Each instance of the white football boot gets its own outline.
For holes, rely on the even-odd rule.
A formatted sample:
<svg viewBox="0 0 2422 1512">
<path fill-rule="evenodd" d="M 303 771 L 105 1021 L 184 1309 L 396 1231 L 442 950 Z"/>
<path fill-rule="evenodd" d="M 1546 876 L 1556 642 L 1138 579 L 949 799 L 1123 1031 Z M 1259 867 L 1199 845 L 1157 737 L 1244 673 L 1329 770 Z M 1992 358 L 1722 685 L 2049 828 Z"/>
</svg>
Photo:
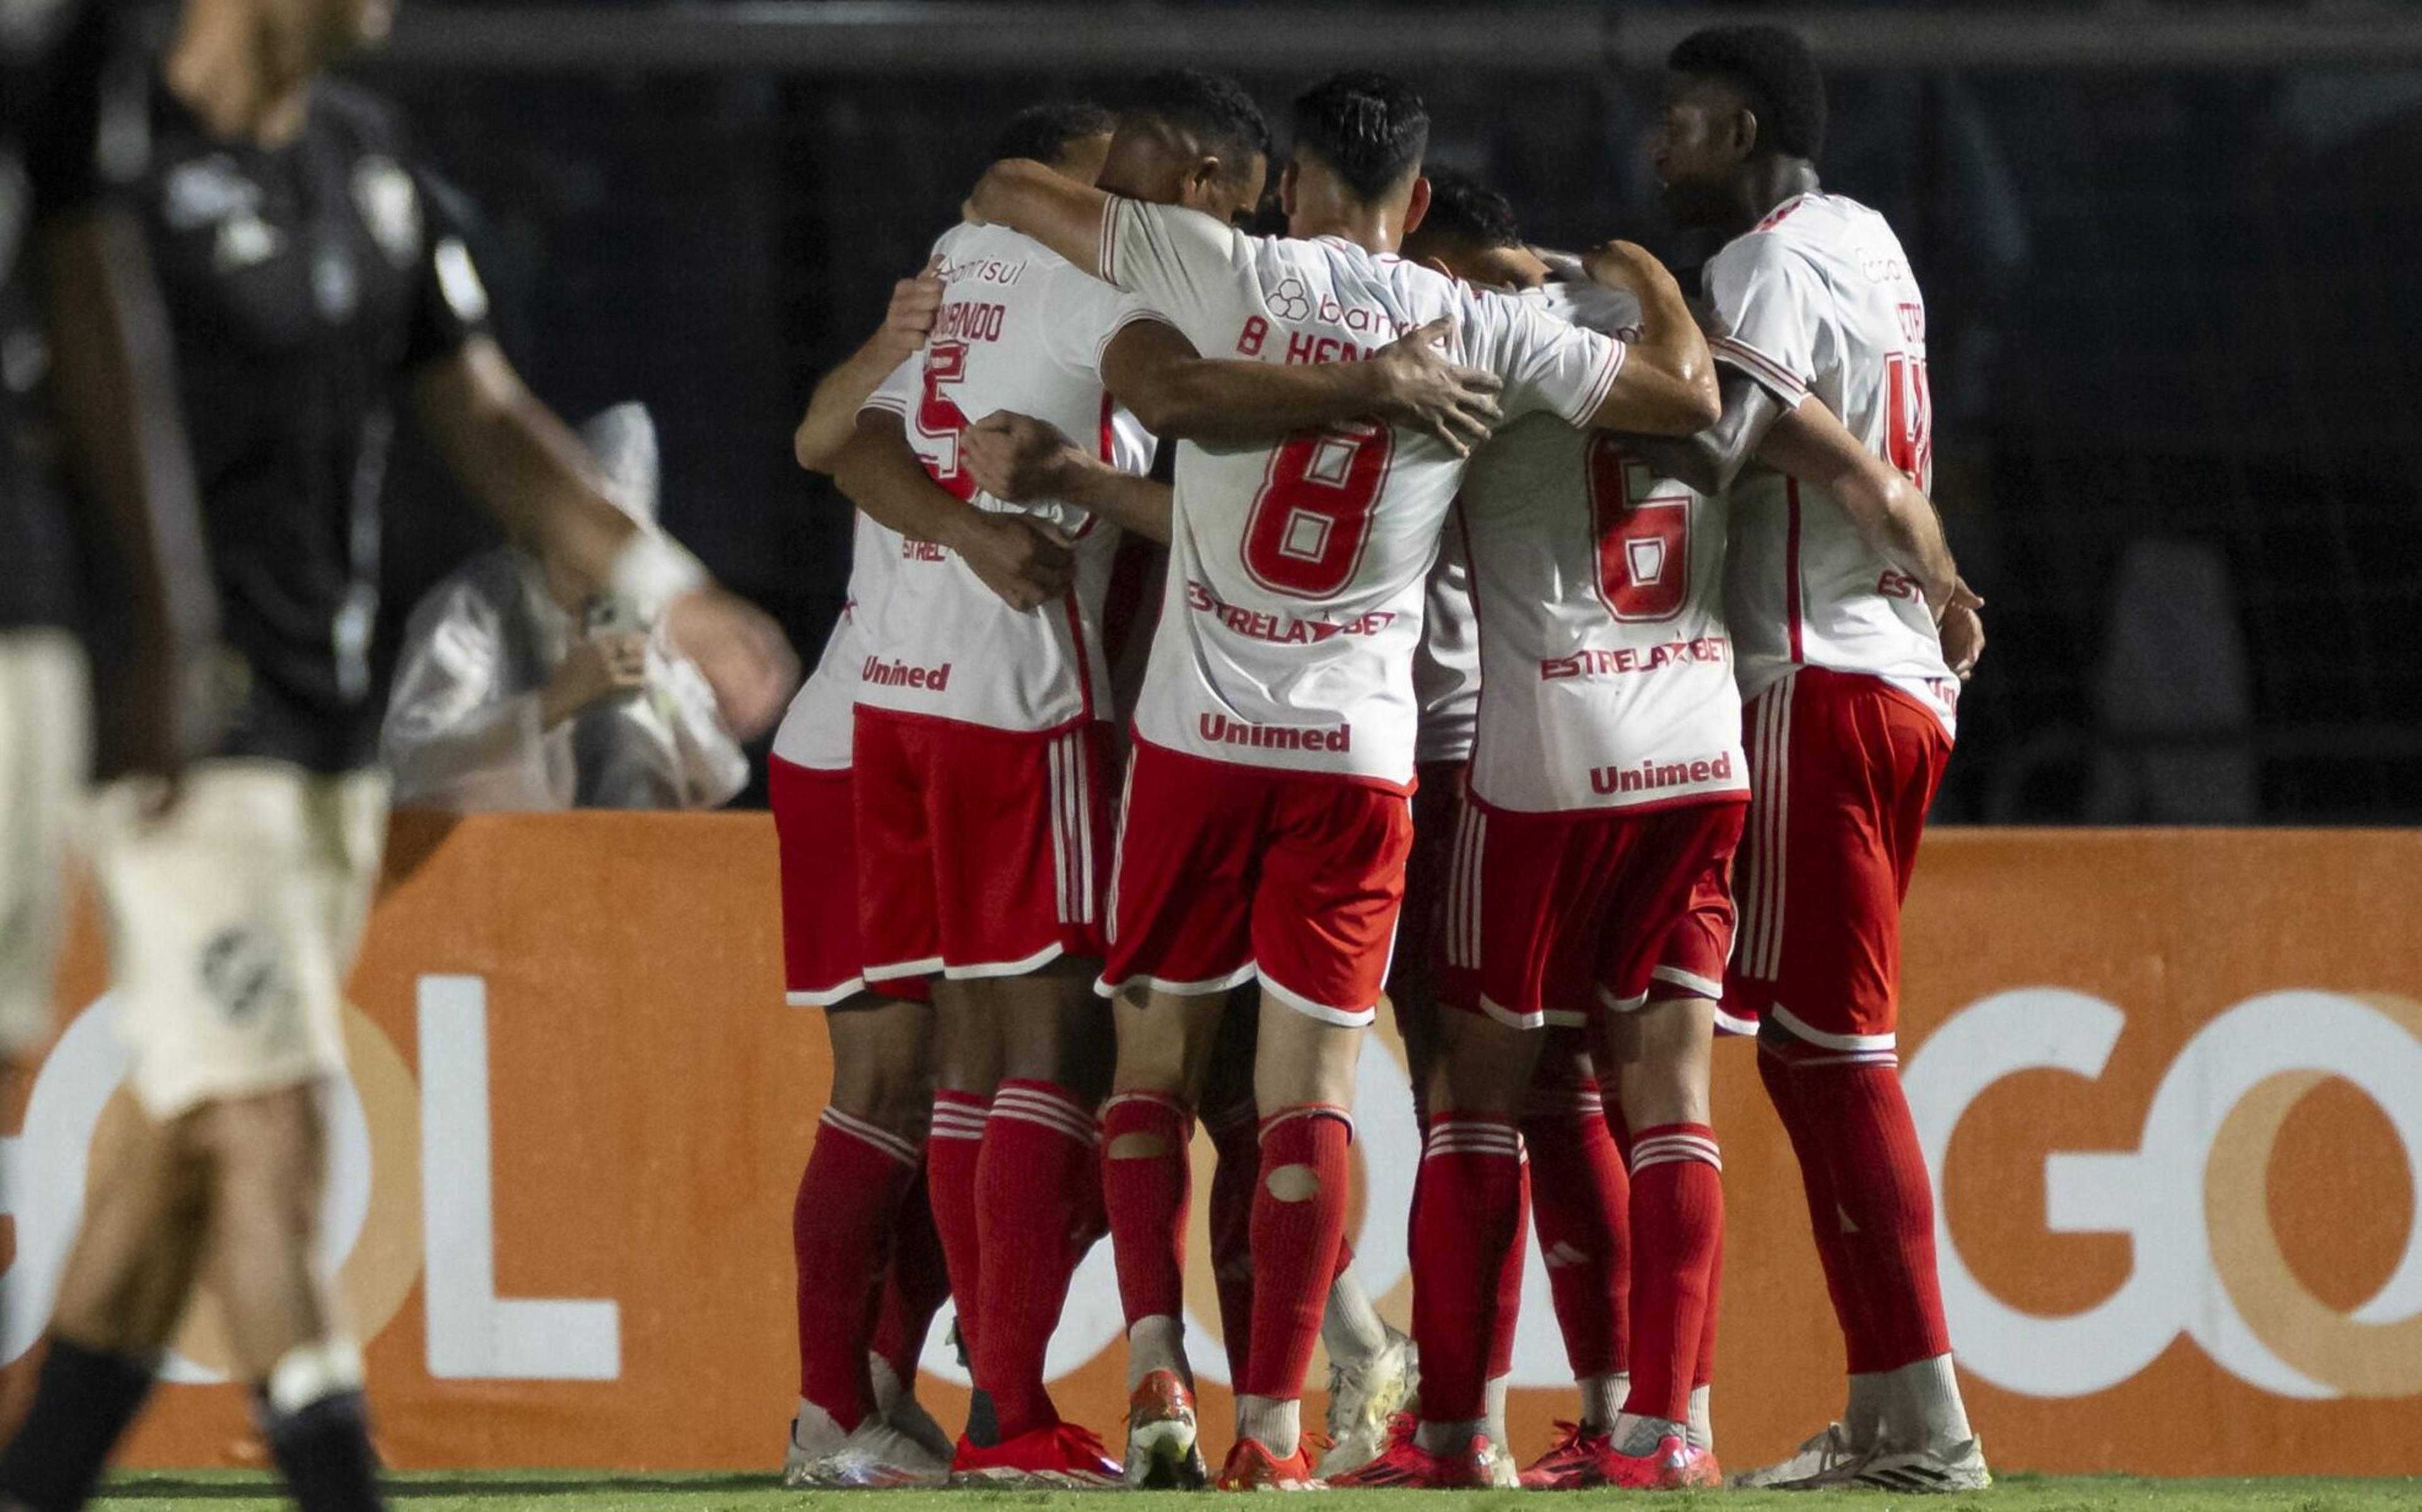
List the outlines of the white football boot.
<svg viewBox="0 0 2422 1512">
<path fill-rule="evenodd" d="M 1370 1358 L 1342 1366 L 1332 1359 L 1329 1375 L 1329 1401 L 1325 1426 L 1333 1444 L 1319 1460 L 1314 1475 L 1324 1481 L 1368 1464 L 1388 1450 L 1391 1420 L 1413 1399 L 1419 1388 L 1418 1355 L 1412 1339 L 1390 1326 L 1385 1345 Z"/>
</svg>

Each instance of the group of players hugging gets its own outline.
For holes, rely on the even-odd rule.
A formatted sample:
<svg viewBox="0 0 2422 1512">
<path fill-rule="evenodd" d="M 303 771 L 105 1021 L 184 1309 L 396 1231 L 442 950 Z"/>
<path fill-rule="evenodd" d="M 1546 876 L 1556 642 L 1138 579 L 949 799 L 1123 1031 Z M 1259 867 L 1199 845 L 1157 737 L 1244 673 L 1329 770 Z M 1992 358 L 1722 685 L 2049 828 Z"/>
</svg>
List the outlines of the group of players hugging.
<svg viewBox="0 0 2422 1512">
<path fill-rule="evenodd" d="M 1724 1220 L 1709 1070 L 1719 1032 L 1755 1036 L 1760 1074 L 1795 1147 L 1849 1368 L 1843 1417 L 1747 1484 L 1963 1490 L 1990 1481 L 1954 1379 L 1935 1273 L 1930 1184 L 1895 1068 L 1897 912 L 1983 630 L 1931 507 L 1924 303 L 1895 234 L 1874 210 L 1818 187 L 1824 87 L 1807 47 L 1787 30 L 1750 25 L 1698 33 L 1672 54 L 1653 159 L 1674 221 L 1723 235 L 1697 312 L 1657 259 L 1622 241 L 1576 257 L 1527 246 L 1503 198 L 1473 180 L 1422 171 L 1430 122 L 1416 93 L 1381 73 L 1342 72 L 1301 94 L 1272 204 L 1264 118 L 1233 81 L 1179 70 L 1142 79 L 1120 112 L 1046 105 L 1020 115 L 923 274 L 898 285 L 885 326 L 819 386 L 796 444 L 857 507 L 849 609 L 776 740 L 789 1001 L 826 1009 L 835 1081 L 794 1208 L 802 1388 L 786 1472 L 797 1486 L 1654 1488 L 1721 1485 L 1706 1407 Z M 1384 1000 L 1403 1033 L 1424 1147 L 1409 1215 L 1413 1337 L 1378 1319 L 1345 1241 L 1360 1041 Z M 1053 1405 L 1045 1352 L 1079 1259 L 1106 1231 L 1114 1248 L 1131 1390 L 1123 1464 Z M 1560 1442 L 1518 1472 L 1502 1423 L 1526 1233 L 1534 1220 L 1581 1401 Z M 1190 1150 L 1198 1118 L 1218 1151 L 1208 1218 L 1236 1431 L 1216 1477 L 1203 1456 L 1183 1321 Z M 915 1401 L 916 1355 L 946 1294 L 975 1393 L 955 1444 Z M 1156 625 L 1122 568 L 1122 541 L 1167 548 Z M 1327 1441 L 1299 1419 L 1316 1340 L 1332 1360 Z M 1118 643 L 1141 619 L 1140 682 Z"/>
</svg>

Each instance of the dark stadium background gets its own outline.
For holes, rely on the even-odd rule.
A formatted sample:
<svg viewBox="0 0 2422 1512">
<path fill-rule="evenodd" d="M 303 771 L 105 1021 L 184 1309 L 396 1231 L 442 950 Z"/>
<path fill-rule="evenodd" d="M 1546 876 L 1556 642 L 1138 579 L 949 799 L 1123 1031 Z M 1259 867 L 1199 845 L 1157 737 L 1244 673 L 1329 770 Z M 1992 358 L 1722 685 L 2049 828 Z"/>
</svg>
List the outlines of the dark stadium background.
<svg viewBox="0 0 2422 1512">
<path fill-rule="evenodd" d="M 2422 70 L 2241 68 L 1834 72 L 1827 184 L 1876 205 L 1895 222 L 1929 294 L 1940 500 L 1969 579 L 1989 598 L 1990 644 L 1937 817 L 1966 822 L 2406 823 L 2422 818 Z M 407 106 L 427 153 L 475 204 L 504 342 L 541 394 L 573 418 L 630 397 L 649 401 L 663 430 L 667 522 L 731 582 L 778 613 L 811 660 L 839 605 L 847 560 L 844 507 L 790 462 L 788 435 L 816 375 L 873 328 L 890 288 L 953 217 L 999 120 L 1037 98 L 1116 95 L 1117 77 L 1029 75 L 838 78 L 765 70 L 666 71 L 606 65 L 468 71 L 430 66 L 405 48 L 359 70 Z M 1690 268 L 1709 250 L 1662 229 L 1639 145 L 1657 83 L 1652 73 L 1499 74 L 1409 69 L 1435 114 L 1434 159 L 1485 174 L 1509 192 L 1535 240 L 1571 245 L 1623 234 Z M 387 616 L 390 633 L 423 587 L 487 538 L 469 509 L 416 470 L 393 516 Z M 1277 34 L 1247 80 L 1276 121 L 1307 76 Z M 479 5 L 407 0 L 421 38 Z M 1523 6 L 1492 9 L 1518 29 Z"/>
</svg>

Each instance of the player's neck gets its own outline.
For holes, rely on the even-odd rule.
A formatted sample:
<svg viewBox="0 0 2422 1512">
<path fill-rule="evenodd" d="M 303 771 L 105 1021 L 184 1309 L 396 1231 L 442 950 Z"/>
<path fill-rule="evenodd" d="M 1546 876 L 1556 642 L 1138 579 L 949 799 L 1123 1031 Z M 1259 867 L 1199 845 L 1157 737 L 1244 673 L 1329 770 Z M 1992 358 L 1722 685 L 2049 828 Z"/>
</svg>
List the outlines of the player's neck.
<svg viewBox="0 0 2422 1512">
<path fill-rule="evenodd" d="M 1402 214 L 1392 207 L 1338 205 L 1320 214 L 1299 216 L 1292 229 L 1295 235 L 1306 239 L 1333 237 L 1349 242 L 1375 255 L 1394 255 L 1399 251 L 1405 232 Z"/>
<path fill-rule="evenodd" d="M 273 150 L 299 137 L 307 119 L 311 87 L 320 61 L 244 8 L 198 5 L 190 7 L 165 60 L 164 70 L 168 88 L 218 139 L 249 142 Z"/>
<path fill-rule="evenodd" d="M 1750 168 L 1741 179 L 1733 220 L 1720 229 L 1727 240 L 1748 232 L 1787 201 L 1820 189 L 1819 178 L 1813 164 L 1803 159 L 1776 157 L 1765 160 Z"/>
</svg>

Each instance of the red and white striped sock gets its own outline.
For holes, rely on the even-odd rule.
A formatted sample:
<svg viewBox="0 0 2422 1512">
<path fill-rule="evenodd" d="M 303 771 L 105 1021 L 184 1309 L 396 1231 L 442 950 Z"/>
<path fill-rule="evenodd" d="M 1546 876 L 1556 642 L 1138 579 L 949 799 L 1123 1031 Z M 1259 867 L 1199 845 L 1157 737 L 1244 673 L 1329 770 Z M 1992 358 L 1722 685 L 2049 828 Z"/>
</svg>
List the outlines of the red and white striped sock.
<svg viewBox="0 0 2422 1512">
<path fill-rule="evenodd" d="M 1720 1150 L 1711 1129 L 1698 1124 L 1667 1124 L 1635 1130 L 1632 1146 L 1630 1218 L 1635 1253 L 1631 1298 L 1631 1389 L 1624 1411 L 1636 1416 L 1685 1424 L 1703 1338 L 1710 1280 L 1723 1223 Z"/>
<path fill-rule="evenodd" d="M 801 1397 L 825 1411 L 844 1432 L 851 1431 L 875 1408 L 868 1354 L 889 1264 L 899 1208 L 920 1168 L 920 1151 L 915 1142 L 836 1108 L 827 1107 L 796 1192 L 793 1216 Z"/>
<path fill-rule="evenodd" d="M 1423 1418 L 1433 1424 L 1469 1424 L 1484 1419 L 1486 1390 L 1497 1333 L 1502 1264 L 1508 1249 L 1519 1252 L 1522 1169 L 1520 1137 L 1509 1119 L 1447 1113 L 1432 1119 L 1418 1181 L 1411 1241 L 1414 1333 L 1421 1352 Z"/>
<path fill-rule="evenodd" d="M 969 1359 L 973 1382 L 990 1396 L 1002 1442 L 1061 1421 L 1044 1382 L 1046 1348 L 1063 1308 L 1072 1275 L 1091 1239 L 1100 1206 L 1095 1112 L 1053 1083 L 1011 1078 L 1003 1081 L 994 1098 L 982 1147 L 977 1188 L 982 1266 L 979 1335 Z"/>
<path fill-rule="evenodd" d="M 936 1092 L 927 1149 L 927 1177 L 929 1202 L 949 1278 L 961 1347 L 971 1356 L 980 1323 L 981 1278 L 977 1182 L 980 1156 L 991 1099 L 946 1089 Z"/>
</svg>

